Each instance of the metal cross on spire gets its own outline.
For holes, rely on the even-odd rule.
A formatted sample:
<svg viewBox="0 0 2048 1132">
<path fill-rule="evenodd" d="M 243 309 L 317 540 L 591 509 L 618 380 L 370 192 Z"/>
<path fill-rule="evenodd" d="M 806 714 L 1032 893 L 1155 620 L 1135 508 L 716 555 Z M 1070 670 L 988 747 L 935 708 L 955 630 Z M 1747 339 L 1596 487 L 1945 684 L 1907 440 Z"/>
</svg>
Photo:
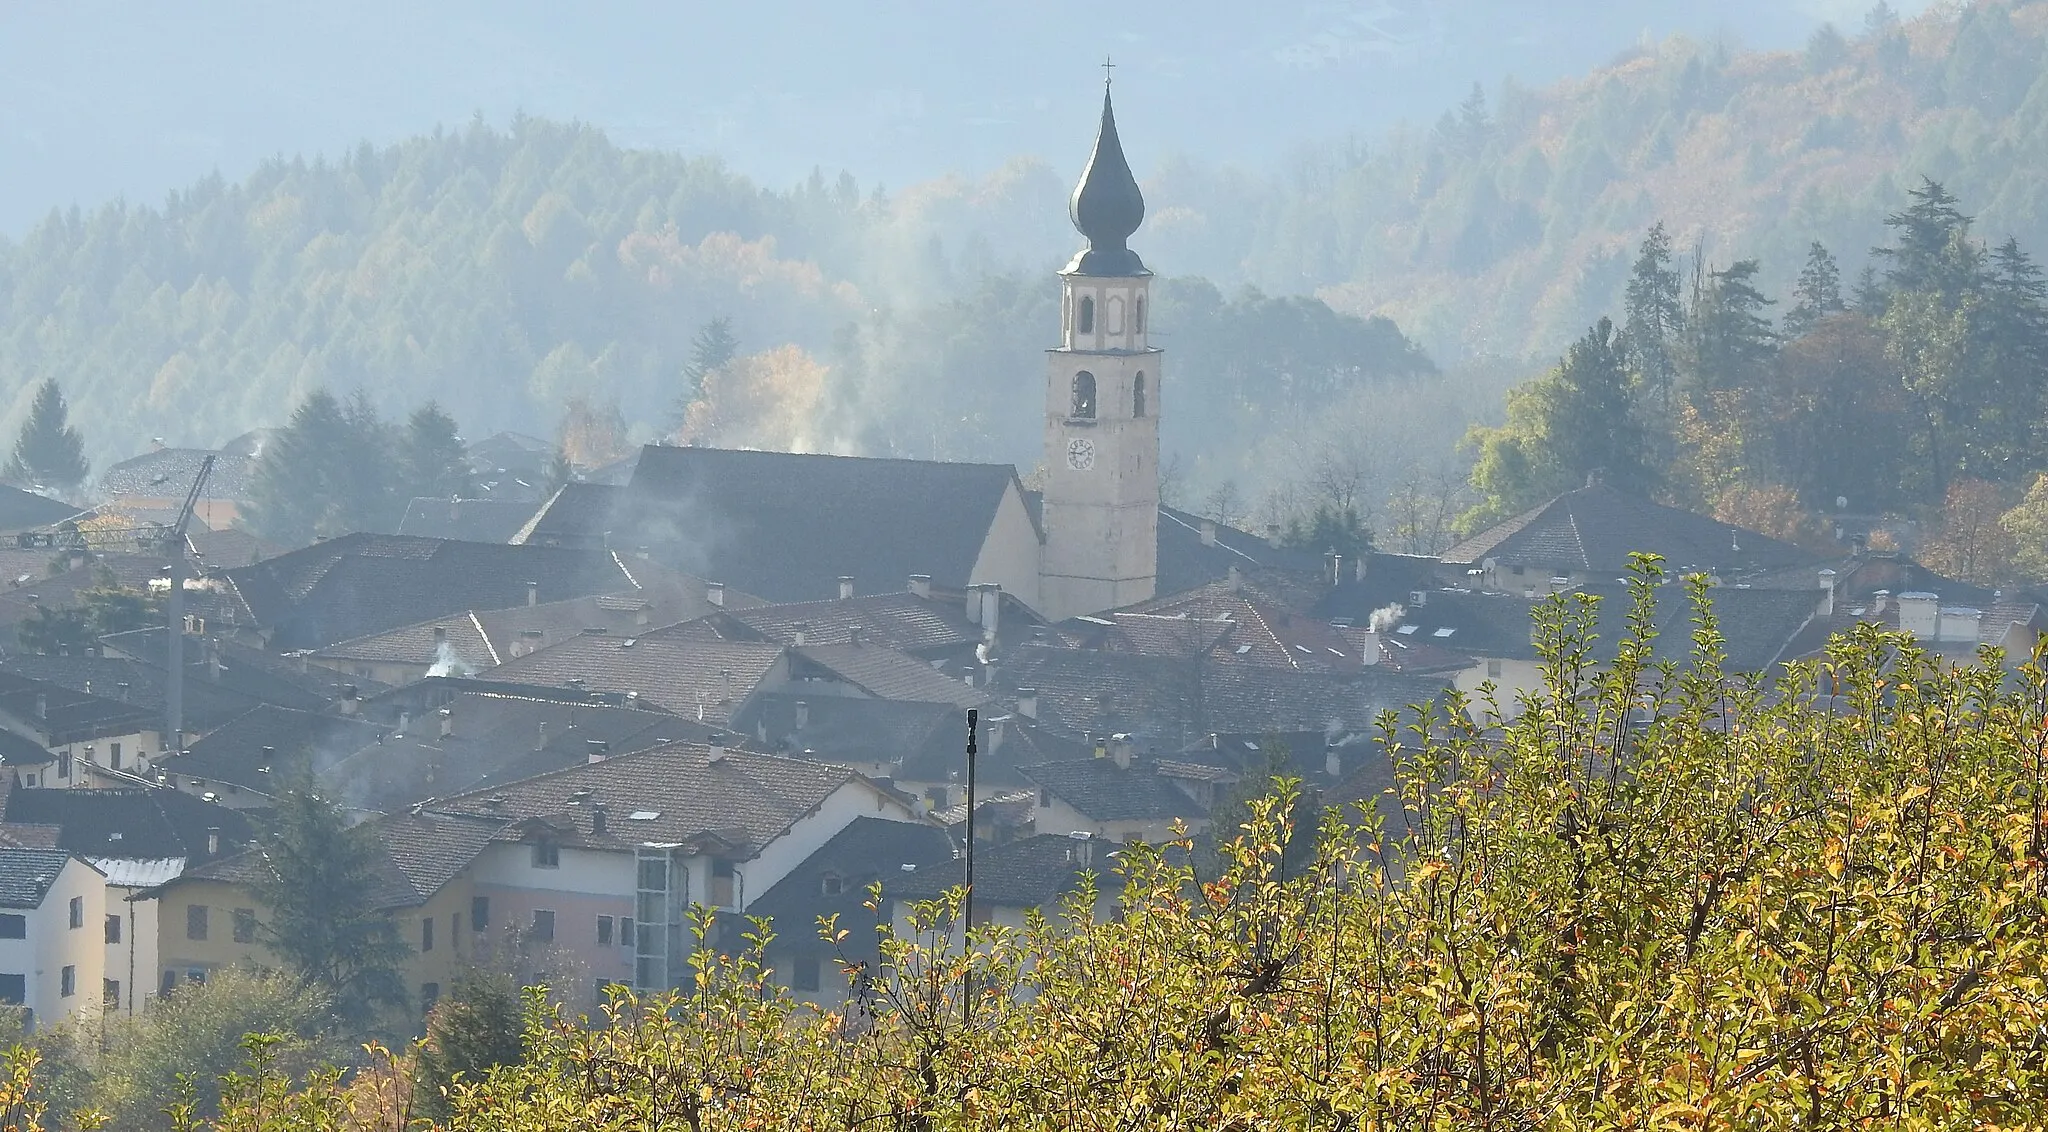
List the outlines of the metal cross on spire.
<svg viewBox="0 0 2048 1132">
<path fill-rule="evenodd" d="M 1110 57 L 1106 55 L 1104 63 L 1101 65 L 1105 72 L 1105 88 L 1107 89 L 1111 84 L 1111 74 L 1114 64 L 1110 61 Z"/>
</svg>

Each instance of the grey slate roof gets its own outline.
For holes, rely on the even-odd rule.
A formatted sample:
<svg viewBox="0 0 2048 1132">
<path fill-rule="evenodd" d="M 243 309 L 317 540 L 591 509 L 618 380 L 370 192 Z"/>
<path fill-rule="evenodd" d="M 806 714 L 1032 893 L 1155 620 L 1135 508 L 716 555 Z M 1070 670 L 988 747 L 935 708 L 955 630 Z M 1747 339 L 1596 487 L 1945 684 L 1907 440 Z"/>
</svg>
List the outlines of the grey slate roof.
<svg viewBox="0 0 2048 1132">
<path fill-rule="evenodd" d="M 409 503 L 395 533 L 402 535 L 507 544 L 538 511 L 539 505 L 531 501 L 515 499 L 451 499 L 415 497 Z"/>
<path fill-rule="evenodd" d="M 1348 673 L 1319 673 L 1124 653 L 1032 646 L 1016 650 L 999 669 L 1001 686 L 1009 692 L 1026 686 L 1038 690 L 1038 722 L 1073 735 L 1134 733 L 1175 750 L 1213 732 L 1282 732 L 1308 729 L 1359 731 L 1371 727 L 1381 711 L 1403 712 L 1411 705 L 1434 701 L 1450 687 L 1449 677 L 1408 675 L 1375 667 Z"/>
<path fill-rule="evenodd" d="M 802 944 L 816 943 L 818 916 L 837 914 L 845 927 L 864 917 L 868 886 L 880 881 L 885 899 L 912 873 L 926 872 L 957 877 L 953 843 L 943 828 L 930 823 L 891 821 L 864 815 L 853 820 L 774 885 L 748 903 L 748 914 L 773 918 L 779 939 Z M 873 958 L 875 936 L 871 930 L 848 938 L 849 958 Z M 840 879 L 839 893 L 826 895 L 821 882 L 829 874 Z M 795 950 L 808 951 L 810 946 L 798 946 Z"/>
<path fill-rule="evenodd" d="M 159 762 L 157 769 L 168 775 L 202 779 L 268 794 L 308 777 L 384 736 L 388 729 L 362 720 L 262 705 L 234 719 L 192 742 L 184 753 Z"/>
<path fill-rule="evenodd" d="M 64 867 L 74 858 L 72 853 L 58 849 L 0 847 L 0 908 L 27 910 L 39 907 Z"/>
<path fill-rule="evenodd" d="M 251 843 L 254 830 L 245 814 L 172 789 L 128 788 L 102 789 L 17 788 L 8 792 L 4 802 L 4 820 L 9 824 L 43 825 L 58 829 L 57 848 L 89 858 L 182 859 L 195 863 L 208 859 L 209 830 L 219 830 L 220 855 L 228 855 Z"/>
<path fill-rule="evenodd" d="M 647 842 L 715 843 L 749 858 L 858 776 L 846 768 L 699 744 L 678 743 L 582 765 L 441 800 L 428 808 L 440 814 L 513 822 L 499 838 L 516 840 L 539 834 L 563 844 L 622 850 Z M 600 804 L 606 808 L 606 832 L 595 832 L 591 815 Z"/>
<path fill-rule="evenodd" d="M 489 669 L 484 675 L 487 680 L 562 688 L 574 686 L 596 691 L 636 693 L 641 700 L 684 717 L 714 724 L 727 723 L 731 713 L 781 660 L 785 651 L 776 645 L 696 639 L 660 639 L 584 634 Z"/>
<path fill-rule="evenodd" d="M 216 456 L 202 499 L 247 500 L 255 462 L 254 456 L 222 451 L 185 448 L 166 448 L 133 457 L 110 466 L 100 477 L 100 489 L 109 496 L 137 496 L 147 498 L 184 498 L 205 457 Z"/>
<path fill-rule="evenodd" d="M 1162 821 L 1176 818 L 1194 820 L 1205 816 L 1205 809 L 1149 766 L 1122 767 L 1107 757 L 1036 764 L 1019 768 L 1024 778 L 1095 821 Z"/>
<path fill-rule="evenodd" d="M 1162 505 L 1157 526 L 1157 594 L 1172 594 L 1226 579 L 1233 566 L 1242 573 L 1266 571 L 1312 579 L 1320 574 L 1324 564 L 1320 553 L 1271 546 L 1269 539 L 1219 523 L 1214 544 L 1204 544 L 1201 535 L 1204 520 L 1192 513 Z"/>
<path fill-rule="evenodd" d="M 36 909 L 43 906 L 43 897 L 49 896 L 49 887 L 57 881 L 57 876 L 72 859 L 72 854 L 63 850 L 16 850 L 12 847 L 0 847 L 0 909 Z"/>
<path fill-rule="evenodd" d="M 537 584 L 539 601 L 549 602 L 634 588 L 629 572 L 616 556 L 603 552 L 371 534 L 350 534 L 225 573 L 257 624 L 271 628 L 270 644 L 277 649 L 312 648 L 471 609 L 499 609 L 528 603 L 529 583 Z"/>
<path fill-rule="evenodd" d="M 1814 562 L 1816 556 L 1796 546 L 1704 516 L 1665 506 L 1599 482 L 1568 493 L 1483 531 L 1444 552 L 1441 559 L 1448 566 L 1476 566 L 1491 558 L 1505 565 L 1530 565 L 1545 569 L 1609 574 L 1626 571 L 1631 552 L 1646 551 L 1662 555 L 1673 573 L 1710 572 L 1728 578 Z"/>
<path fill-rule="evenodd" d="M 608 531 L 612 547 L 646 547 L 674 567 L 737 586 L 773 601 L 803 601 L 832 597 L 842 574 L 870 580 L 872 586 L 927 573 L 941 586 L 965 586 L 1004 496 L 1018 481 L 1011 466 L 649 445 L 642 452 L 629 484 L 611 493 L 592 485 L 560 493 L 526 533 L 526 541 L 598 546 Z"/>
<path fill-rule="evenodd" d="M 1099 888 L 1120 888 L 1113 873 L 1117 845 L 1097 839 L 1084 848 L 1063 834 L 1041 834 L 998 845 L 977 845 L 975 893 L 978 902 L 1009 907 L 1046 907 L 1079 886 L 1083 873 L 1095 872 Z M 895 894 L 903 899 L 930 900 L 965 882 L 961 871 L 953 868 L 921 869 L 901 876 Z"/>
<path fill-rule="evenodd" d="M 133 660 L 104 656 L 53 656 L 15 652 L 0 657 L 0 671 L 41 684 L 66 689 L 85 699 L 100 701 L 99 714 L 108 717 L 134 717 L 149 721 L 144 728 L 161 730 L 166 718 L 166 670 Z M 250 710 L 264 700 L 228 683 L 196 678 L 197 669 L 189 666 L 184 688 L 184 719 L 187 730 L 208 731 Z"/>
<path fill-rule="evenodd" d="M 990 701 L 986 692 L 941 672 L 928 663 L 899 650 L 876 645 L 820 645 L 791 650 L 791 679 L 799 681 L 825 675 L 855 686 L 877 698 L 910 701 L 944 703 L 962 709 L 982 706 Z"/>
<path fill-rule="evenodd" d="M 78 516 L 85 509 L 63 501 L 8 485 L 0 485 L 0 532 L 16 532 L 50 526 Z"/>
</svg>

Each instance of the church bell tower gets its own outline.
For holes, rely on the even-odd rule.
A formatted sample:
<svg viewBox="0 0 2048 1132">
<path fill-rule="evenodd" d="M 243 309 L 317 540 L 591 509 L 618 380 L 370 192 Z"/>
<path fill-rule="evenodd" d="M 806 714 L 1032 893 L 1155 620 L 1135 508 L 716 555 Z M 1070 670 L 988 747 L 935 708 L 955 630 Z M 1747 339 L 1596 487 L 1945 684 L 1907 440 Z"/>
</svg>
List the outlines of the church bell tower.
<svg viewBox="0 0 2048 1132">
<path fill-rule="evenodd" d="M 1044 544 L 1040 589 L 1043 612 L 1054 620 L 1119 607 L 1151 598 L 1155 594 L 1159 490 L 1159 415 L 1162 405 L 1161 352 L 1147 344 L 1150 271 L 1125 243 L 1143 221 L 1144 200 L 1120 146 L 1106 83 L 1099 133 L 1090 159 L 1070 200 L 1070 217 L 1089 244 L 1062 271 L 1062 344 L 1048 351 L 1045 430 Z"/>
</svg>

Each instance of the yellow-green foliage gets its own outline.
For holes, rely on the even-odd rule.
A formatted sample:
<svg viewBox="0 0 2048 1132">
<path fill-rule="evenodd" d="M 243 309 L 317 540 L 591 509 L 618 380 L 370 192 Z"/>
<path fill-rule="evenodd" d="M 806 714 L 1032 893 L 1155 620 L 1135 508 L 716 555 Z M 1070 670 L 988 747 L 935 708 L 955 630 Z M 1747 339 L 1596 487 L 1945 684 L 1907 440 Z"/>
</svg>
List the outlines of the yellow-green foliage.
<svg viewBox="0 0 2048 1132">
<path fill-rule="evenodd" d="M 1197 883 L 1175 849 L 1126 848 L 1117 866 L 1122 915 L 1091 921 L 1092 893 L 1021 931 L 990 927 L 970 962 L 945 944 L 953 903 L 924 908 L 908 934 L 883 938 L 887 968 L 870 1012 L 824 1013 L 781 994 L 756 956 L 698 958 L 693 993 L 649 1003 L 621 999 L 592 1027 L 532 1005 L 524 1063 L 454 1087 L 452 1128 L 875 1129 L 1918 1129 L 2039 1127 L 2048 1108 L 2043 1031 L 2046 682 L 2036 665 L 2010 679 L 1995 662 L 1954 670 L 1895 637 L 1865 631 L 1768 690 L 1719 673 L 1717 631 L 1700 581 L 1695 658 L 1682 668 L 1650 666 L 1646 640 L 1620 642 L 1617 662 L 1593 664 L 1591 598 L 1555 598 L 1541 616 L 1547 687 L 1514 722 L 1488 730 L 1453 710 L 1400 737 L 1398 829 L 1326 819 L 1314 864 L 1282 874 L 1285 799 L 1256 806 L 1215 882 Z M 249 1129 L 376 1123 L 371 1105 L 344 1117 L 335 1083 L 318 1083 L 297 1109 L 305 1123 L 247 1121 L 229 1092 L 230 1124 Z M 1657 566 L 1644 562 L 1633 623 L 1647 635 Z"/>
</svg>

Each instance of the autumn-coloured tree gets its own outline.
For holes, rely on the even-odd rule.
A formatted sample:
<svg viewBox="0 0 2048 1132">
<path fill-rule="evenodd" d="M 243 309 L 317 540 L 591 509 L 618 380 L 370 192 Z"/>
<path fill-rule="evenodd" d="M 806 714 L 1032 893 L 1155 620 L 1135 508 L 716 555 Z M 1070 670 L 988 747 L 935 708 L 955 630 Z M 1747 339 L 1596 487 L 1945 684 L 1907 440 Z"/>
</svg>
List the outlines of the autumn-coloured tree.
<svg viewBox="0 0 2048 1132">
<path fill-rule="evenodd" d="M 829 370 L 799 347 L 786 344 L 767 351 L 735 358 L 705 374 L 702 392 L 687 410 L 679 438 L 685 443 L 791 451 L 826 451 L 837 447 L 828 422 L 821 420 L 818 411 L 825 393 Z"/>
<path fill-rule="evenodd" d="M 632 450 L 624 415 L 615 401 L 597 402 L 577 395 L 566 402 L 558 430 L 558 451 L 574 469 L 592 469 L 604 466 L 627 456 Z"/>
<path fill-rule="evenodd" d="M 2048 1105 L 2040 1036 L 2048 1026 L 2048 820 L 2048 678 L 2036 656 L 2009 672 L 1995 657 L 1958 667 L 1905 638 L 1867 625 L 1766 683 L 1725 670 L 1707 579 L 1686 579 L 1695 628 L 1688 661 L 1653 662 L 1662 568 L 1641 557 L 1621 640 L 1596 642 L 1599 597 L 1565 593 L 1539 605 L 1535 633 L 1543 680 L 1512 721 L 1462 701 L 1424 710 L 1412 730 L 1382 721 L 1391 782 L 1385 798 L 1321 814 L 1313 853 L 1300 853 L 1293 788 L 1244 804 L 1237 828 L 1217 831 L 1216 871 L 1194 869 L 1192 842 L 1107 848 L 1078 892 L 1019 927 L 979 925 L 963 947 L 960 893 L 880 917 L 880 969 L 849 968 L 845 1004 L 828 1010 L 797 1000 L 763 962 L 772 926 L 755 921 L 736 955 L 716 950 L 713 912 L 699 908 L 682 991 L 640 999 L 619 993 L 590 1025 L 529 993 L 522 1058 L 451 1086 L 447 1129 L 1194 1129 L 1639 1130 L 2032 1128 Z M 332 1074 L 297 1090 L 261 1065 L 223 1089 L 223 1128 L 257 1131 L 391 1127 L 390 1106 L 362 1108 Z M 781 928 L 848 938 L 832 921 Z"/>
<path fill-rule="evenodd" d="M 2018 545 L 2014 533 L 2002 521 L 2011 503 L 2000 485 L 1977 479 L 1958 479 L 1950 485 L 1943 508 L 1918 547 L 1919 561 L 1938 572 L 1979 584 L 1994 585 L 2011 580 Z"/>
<path fill-rule="evenodd" d="M 1723 492 L 1714 509 L 1714 517 L 1722 522 L 1760 532 L 1783 541 L 1799 544 L 1815 540 L 1819 533 L 1813 516 L 1800 502 L 1796 492 L 1783 485 L 1771 484 L 1755 486 L 1737 484 Z"/>
</svg>

